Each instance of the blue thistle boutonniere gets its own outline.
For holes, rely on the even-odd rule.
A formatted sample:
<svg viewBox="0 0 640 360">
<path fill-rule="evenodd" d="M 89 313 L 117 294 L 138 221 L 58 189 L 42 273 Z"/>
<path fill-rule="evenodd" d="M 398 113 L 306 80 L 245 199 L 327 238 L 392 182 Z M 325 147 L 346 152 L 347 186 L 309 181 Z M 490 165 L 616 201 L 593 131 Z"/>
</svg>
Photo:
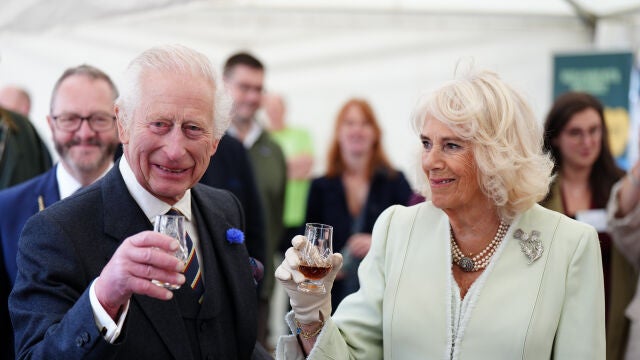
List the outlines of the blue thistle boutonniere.
<svg viewBox="0 0 640 360">
<path fill-rule="evenodd" d="M 236 228 L 231 228 L 227 230 L 226 235 L 227 241 L 231 244 L 242 244 L 244 241 L 244 233 L 240 230 Z"/>
</svg>

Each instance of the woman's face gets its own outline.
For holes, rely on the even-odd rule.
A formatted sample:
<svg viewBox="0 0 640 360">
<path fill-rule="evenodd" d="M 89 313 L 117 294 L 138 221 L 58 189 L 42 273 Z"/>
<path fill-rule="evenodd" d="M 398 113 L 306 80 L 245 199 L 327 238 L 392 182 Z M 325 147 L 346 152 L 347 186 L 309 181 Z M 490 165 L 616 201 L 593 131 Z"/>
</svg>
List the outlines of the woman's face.
<svg viewBox="0 0 640 360">
<path fill-rule="evenodd" d="M 435 206 L 444 210 L 454 211 L 480 204 L 485 205 L 488 199 L 481 190 L 478 181 L 478 170 L 474 159 L 472 146 L 470 142 L 460 139 L 448 126 L 433 118 L 427 117 L 422 129 L 421 140 L 423 144 L 422 167 L 430 187 L 432 196 L 431 200 Z"/>
<path fill-rule="evenodd" d="M 352 105 L 344 113 L 342 122 L 338 129 L 338 139 L 343 156 L 351 157 L 356 156 L 369 155 L 375 142 L 376 138 L 374 127 L 367 120 L 364 113 L 358 106 Z"/>
<path fill-rule="evenodd" d="M 567 123 L 564 128 L 553 142 L 553 144 L 558 150 L 561 156 L 563 167 L 584 168 L 591 168 L 599 155 L 601 150 L 602 136 L 603 132 L 602 125 L 602 120 L 597 111 L 592 108 L 588 108 L 573 115 Z"/>
</svg>

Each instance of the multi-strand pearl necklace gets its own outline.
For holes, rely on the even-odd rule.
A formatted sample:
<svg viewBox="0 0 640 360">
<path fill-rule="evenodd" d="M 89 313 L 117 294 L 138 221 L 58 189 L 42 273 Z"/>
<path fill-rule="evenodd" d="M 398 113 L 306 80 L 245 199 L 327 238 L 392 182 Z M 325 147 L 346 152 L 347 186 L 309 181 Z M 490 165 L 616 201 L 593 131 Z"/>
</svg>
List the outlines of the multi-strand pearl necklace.
<svg viewBox="0 0 640 360">
<path fill-rule="evenodd" d="M 455 239 L 452 228 L 450 231 L 450 238 L 452 253 L 452 262 L 461 268 L 464 272 L 474 272 L 486 268 L 496 250 L 506 235 L 509 225 L 501 221 L 495 236 L 491 242 L 479 253 L 473 257 L 465 256 L 460 249 Z"/>
</svg>

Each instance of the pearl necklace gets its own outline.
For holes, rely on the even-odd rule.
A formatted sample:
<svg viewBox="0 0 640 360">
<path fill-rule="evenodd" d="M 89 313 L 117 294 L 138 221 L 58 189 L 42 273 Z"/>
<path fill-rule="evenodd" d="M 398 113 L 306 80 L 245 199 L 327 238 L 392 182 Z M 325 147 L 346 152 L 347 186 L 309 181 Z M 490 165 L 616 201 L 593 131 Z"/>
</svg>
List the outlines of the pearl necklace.
<svg viewBox="0 0 640 360">
<path fill-rule="evenodd" d="M 461 268 L 464 272 L 474 272 L 486 268 L 497 248 L 504 238 L 509 227 L 509 225 L 501 221 L 495 236 L 491 242 L 479 253 L 472 258 L 463 254 L 456 241 L 452 229 L 450 229 L 450 238 L 452 253 L 452 262 Z"/>
</svg>

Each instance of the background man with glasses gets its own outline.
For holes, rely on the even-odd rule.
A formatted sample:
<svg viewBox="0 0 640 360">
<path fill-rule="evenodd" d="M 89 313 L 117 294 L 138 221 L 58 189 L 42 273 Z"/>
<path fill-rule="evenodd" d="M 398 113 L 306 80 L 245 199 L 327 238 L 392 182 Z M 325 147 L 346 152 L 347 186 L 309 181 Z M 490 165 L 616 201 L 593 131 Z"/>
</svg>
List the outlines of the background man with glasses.
<svg viewBox="0 0 640 360">
<path fill-rule="evenodd" d="M 114 102 L 118 95 L 117 89 L 111 79 L 99 69 L 86 65 L 82 65 L 65 71 L 55 84 L 51 98 L 50 113 L 47 118 L 56 150 L 60 158 L 60 162 L 50 170 L 35 178 L 0 192 L 0 235 L 2 254 L 0 261 L 3 265 L 0 277 L 0 297 L 2 301 L 0 313 L 0 326 L 5 329 L 4 334 L 13 334 L 8 314 L 7 299 L 16 277 L 16 257 L 18 241 L 22 229 L 28 218 L 59 200 L 67 197 L 82 187 L 92 183 L 106 173 L 113 166 L 113 154 L 119 142 L 115 125 Z M 9 358 L 13 358 L 13 336 L 0 339 L 0 346 Z"/>
</svg>

